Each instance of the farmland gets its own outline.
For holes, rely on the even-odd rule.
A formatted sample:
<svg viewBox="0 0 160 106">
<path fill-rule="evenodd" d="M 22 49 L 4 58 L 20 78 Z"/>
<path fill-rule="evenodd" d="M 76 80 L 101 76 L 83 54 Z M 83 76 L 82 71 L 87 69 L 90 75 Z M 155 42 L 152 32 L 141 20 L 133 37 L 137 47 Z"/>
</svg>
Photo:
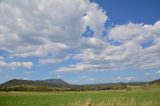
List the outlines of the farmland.
<svg viewBox="0 0 160 106">
<path fill-rule="evenodd" d="M 63 92 L 0 92 L 0 106 L 85 106 L 88 104 L 90 104 L 92 106 L 160 106 L 160 88 L 150 88 L 146 89 L 138 88 L 139 89 L 125 90 L 120 90 L 100 91 L 88 91 L 77 92 L 73 91 Z"/>
</svg>

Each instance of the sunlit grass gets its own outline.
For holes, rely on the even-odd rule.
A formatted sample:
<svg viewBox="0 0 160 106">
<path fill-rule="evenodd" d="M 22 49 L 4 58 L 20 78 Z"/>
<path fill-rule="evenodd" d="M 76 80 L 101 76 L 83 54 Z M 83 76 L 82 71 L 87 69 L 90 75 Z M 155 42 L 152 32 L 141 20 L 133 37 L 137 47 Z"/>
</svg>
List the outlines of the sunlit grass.
<svg viewBox="0 0 160 106">
<path fill-rule="evenodd" d="M 0 92 L 0 106 L 160 106 L 160 88 L 154 88 L 150 89 L 132 89 L 128 91 L 129 90 L 119 90 L 113 91 L 115 90 L 109 91 L 99 91 L 79 92 Z"/>
<path fill-rule="evenodd" d="M 108 101 L 109 102 L 104 101 L 97 103 L 92 102 L 92 100 L 90 99 L 88 99 L 84 102 L 78 101 L 75 103 L 68 104 L 67 106 L 160 106 L 160 103 L 158 102 L 147 101 L 139 103 L 137 103 L 134 99 L 130 99 L 127 103 L 122 101 L 118 98 L 113 98 L 112 100 Z"/>
</svg>

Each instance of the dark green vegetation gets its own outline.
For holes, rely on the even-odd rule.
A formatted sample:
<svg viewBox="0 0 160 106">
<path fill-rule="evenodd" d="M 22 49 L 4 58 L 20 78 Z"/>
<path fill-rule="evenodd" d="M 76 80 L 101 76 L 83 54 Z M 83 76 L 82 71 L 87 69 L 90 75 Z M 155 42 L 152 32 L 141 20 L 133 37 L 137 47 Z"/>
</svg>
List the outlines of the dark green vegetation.
<svg viewBox="0 0 160 106">
<path fill-rule="evenodd" d="M 90 91 L 107 90 L 120 90 L 125 89 L 129 90 L 131 88 L 128 86 L 140 86 L 142 87 L 156 85 L 160 85 L 160 80 L 157 80 L 149 82 L 141 82 L 123 83 L 113 83 L 99 84 L 81 85 L 73 85 L 66 82 L 60 79 L 56 79 L 42 80 L 34 80 L 36 81 L 28 80 L 24 80 L 14 79 L 0 85 L 0 91 L 7 91 L 5 92 L 12 91 Z"/>
<path fill-rule="evenodd" d="M 149 82 L 150 85 L 160 85 L 160 79 L 156 80 Z"/>
<path fill-rule="evenodd" d="M 12 91 L 90 91 L 107 90 L 114 90 L 131 89 L 127 86 L 147 86 L 156 85 L 160 85 L 160 80 L 157 80 L 149 82 L 141 82 L 123 83 L 113 83 L 99 84 L 81 85 L 73 85 L 66 82 L 60 79 L 56 79 L 42 80 L 34 80 L 36 81 L 28 80 L 24 80 L 14 79 L 0 85 L 0 91 L 7 91 L 5 92 Z"/>
<path fill-rule="evenodd" d="M 38 86 L 45 86 L 50 87 L 57 86 L 55 87 L 64 86 L 70 85 L 68 83 L 60 79 L 55 79 L 41 80 L 36 80 L 34 81 L 30 80 L 26 80 L 15 79 L 11 80 L 0 85 L 3 86 L 7 86 L 5 87 L 9 86 L 22 85 Z"/>
<path fill-rule="evenodd" d="M 82 103 L 89 99 L 91 100 L 93 104 L 99 103 L 103 102 L 103 104 L 106 104 L 115 99 L 116 101 L 116 103 L 119 105 L 95 105 L 98 106 L 123 106 L 125 105 L 120 105 L 119 101 L 121 101 L 121 103 L 128 103 L 133 102 L 134 105 L 131 106 L 143 106 L 141 105 L 140 105 L 142 102 L 146 104 L 145 106 L 160 106 L 160 88 L 153 88 L 151 87 L 147 89 L 140 88 L 136 89 L 129 90 L 131 91 L 123 90 L 116 90 L 106 91 L 102 91 L 76 92 L 33 92 L 0 92 L 0 106 L 70 106 L 69 104 L 77 104 L 72 106 L 87 106 L 85 105 L 80 105 L 76 103 L 80 103 L 77 101 L 81 101 Z M 116 100 L 117 99 L 118 97 L 118 100 Z"/>
<path fill-rule="evenodd" d="M 53 88 L 58 90 L 59 88 L 63 89 L 61 88 L 67 88 L 71 85 L 66 82 L 60 79 L 56 79 L 40 80 L 31 81 L 33 80 L 26 80 L 14 79 L 12 80 L 11 80 L 0 85 L 0 91 L 52 91 L 53 89 Z"/>
</svg>

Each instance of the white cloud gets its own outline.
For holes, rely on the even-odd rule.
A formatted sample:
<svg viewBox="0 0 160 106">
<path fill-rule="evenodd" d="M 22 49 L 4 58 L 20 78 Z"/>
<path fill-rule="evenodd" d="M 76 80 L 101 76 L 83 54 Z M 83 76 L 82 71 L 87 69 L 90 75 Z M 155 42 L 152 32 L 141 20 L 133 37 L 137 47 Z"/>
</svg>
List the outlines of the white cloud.
<svg viewBox="0 0 160 106">
<path fill-rule="evenodd" d="M 57 75 L 56 78 L 63 78 L 63 76 L 59 75 Z"/>
<path fill-rule="evenodd" d="M 57 70 L 61 72 L 72 71 L 103 71 L 114 70 L 135 69 L 142 70 L 149 69 L 159 67 L 160 67 L 160 38 L 160 34 L 159 29 L 160 31 L 160 25 L 158 20 L 155 24 L 151 25 L 147 25 L 130 23 L 126 25 L 119 25 L 114 27 L 109 30 L 109 35 L 107 35 L 109 39 L 114 39 L 112 40 L 118 41 L 120 40 L 122 44 L 116 45 L 112 44 L 111 45 L 109 40 L 105 42 L 103 41 L 105 40 L 100 41 L 103 43 L 95 43 L 96 39 L 99 41 L 99 38 L 93 37 L 95 38 L 90 38 L 88 39 L 93 39 L 93 41 L 88 40 L 84 40 L 87 41 L 83 44 L 87 45 L 86 48 L 81 49 L 79 53 L 72 57 L 81 61 L 81 62 L 76 64 L 65 67 L 61 67 L 61 68 Z M 143 47 L 142 43 L 145 43 L 146 41 L 150 46 Z M 153 44 L 150 44 L 147 41 L 150 41 L 151 39 Z"/>
<path fill-rule="evenodd" d="M 151 75 L 151 73 L 145 73 L 146 77 L 147 76 Z"/>
<path fill-rule="evenodd" d="M 74 72 L 87 71 L 106 71 L 103 69 L 107 68 L 111 68 L 113 66 L 107 66 L 104 64 L 96 64 L 86 63 L 80 62 L 82 63 L 76 63 L 78 64 L 71 65 L 67 67 L 62 67 L 57 70 L 59 72 L 72 72 L 70 71 Z"/>
<path fill-rule="evenodd" d="M 9 62 L 9 63 L 2 61 L 0 61 L 0 70 L 6 69 L 10 69 L 13 70 L 20 67 L 24 68 L 28 68 L 28 69 L 32 67 L 33 65 L 33 63 L 31 62 Z"/>
<path fill-rule="evenodd" d="M 128 81 L 131 81 L 136 78 L 132 76 L 130 77 L 126 77 L 127 82 Z"/>
<path fill-rule="evenodd" d="M 28 78 L 24 77 L 23 80 L 28 80 Z"/>
<path fill-rule="evenodd" d="M 95 36 L 101 36 L 104 29 L 104 25 L 107 19 L 106 13 L 95 3 L 88 0 L 31 0 L 3 0 L 0 4 L 0 43 L 0 50 L 9 52 L 10 56 L 25 57 L 33 56 L 39 59 L 40 63 L 54 63 L 63 61 L 64 57 L 65 59 L 68 54 L 64 52 L 69 49 L 74 49 L 79 41 L 82 35 L 85 31 L 88 25 L 95 33 L 94 37 Z M 55 61 L 51 62 L 51 59 Z"/>
<path fill-rule="evenodd" d="M 16 61 L 7 62 L 5 61 L 5 57 L 0 56 L 0 71 L 7 70 L 15 70 L 16 68 L 20 68 L 20 67 L 24 68 L 28 68 L 28 69 L 32 68 L 33 64 L 32 62 L 22 62 L 24 61 L 20 62 L 14 62 Z"/>
<path fill-rule="evenodd" d="M 102 39 L 96 37 L 92 37 L 86 38 L 88 37 L 83 37 L 79 40 L 81 41 L 78 43 L 78 48 L 83 50 L 84 49 L 88 48 L 101 49 L 105 47 L 106 45 L 107 47 L 107 43 Z"/>
<path fill-rule="evenodd" d="M 156 38 L 160 33 L 159 31 L 160 21 L 157 21 L 156 23 L 152 25 L 142 24 L 136 24 L 131 22 L 127 24 L 121 25 L 117 25 L 114 27 L 110 28 L 109 33 L 108 31 L 109 35 L 109 39 L 117 40 L 120 41 L 124 42 L 125 41 L 133 41 L 137 43 L 143 43 L 144 41 L 148 41 L 147 40 Z"/>
<path fill-rule="evenodd" d="M 160 70 L 156 72 L 156 74 L 160 74 Z"/>
<path fill-rule="evenodd" d="M 135 24 L 131 22 L 126 25 L 118 25 L 114 27 L 109 30 L 109 37 L 110 39 L 121 40 L 130 40 L 140 35 L 139 34 L 140 32 L 141 34 L 144 29 L 142 24 Z"/>
<path fill-rule="evenodd" d="M 102 33 L 105 28 L 104 25 L 108 17 L 103 9 L 98 6 L 99 5 L 88 0 L 32 0 L 3 0 L 0 4 L 0 50 L 5 51 L 9 54 L 7 58 L 14 57 L 34 57 L 38 58 L 39 64 L 51 64 L 60 63 L 65 60 L 72 57 L 81 62 L 68 66 L 59 68 L 58 71 L 60 72 L 77 71 L 97 71 L 131 69 L 142 69 L 142 70 L 151 68 L 160 67 L 160 25 L 160 21 L 158 21 L 152 25 L 143 24 L 135 23 L 130 22 L 130 23 L 122 25 L 117 25 L 109 29 L 107 37 L 109 39 L 105 39 L 102 37 Z M 3 59 L 5 57 L 0 57 L 1 67 L 6 67 L 6 66 L 15 68 L 20 67 L 31 68 L 33 64 L 30 62 L 14 62 L 6 63 Z M 85 32 L 87 26 L 89 26 L 94 33 L 93 37 L 84 37 L 80 36 Z M 122 43 L 119 45 L 111 44 L 110 40 Z M 74 54 L 67 52 L 70 50 L 75 50 L 79 52 Z M 148 44 L 152 41 L 150 45 L 145 47 L 145 44 Z"/>
<path fill-rule="evenodd" d="M 42 58 L 42 56 L 39 60 L 39 63 L 42 64 L 52 64 L 61 63 L 61 62 L 70 58 L 71 58 L 72 54 L 67 54 L 64 52 L 62 52 L 56 55 L 55 52 L 53 56 L 51 56 Z"/>
</svg>

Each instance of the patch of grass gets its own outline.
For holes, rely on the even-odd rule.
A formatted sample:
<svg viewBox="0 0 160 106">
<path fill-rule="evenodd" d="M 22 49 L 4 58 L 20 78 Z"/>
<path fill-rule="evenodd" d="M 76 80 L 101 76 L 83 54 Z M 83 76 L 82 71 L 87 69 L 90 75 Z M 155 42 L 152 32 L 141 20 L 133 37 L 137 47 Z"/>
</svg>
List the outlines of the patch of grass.
<svg viewBox="0 0 160 106">
<path fill-rule="evenodd" d="M 132 90 L 128 91 L 123 90 L 115 91 L 101 91 L 81 92 L 7 92 L 0 92 L 0 106 L 86 106 L 87 102 L 91 104 L 91 106 L 160 106 L 160 89 L 158 88 L 153 88 L 151 89 L 146 89 L 148 90 L 140 89 Z"/>
<path fill-rule="evenodd" d="M 89 99 L 84 102 L 79 101 L 75 103 L 69 104 L 66 106 L 139 106 L 137 105 L 142 106 L 160 106 L 160 103 L 156 102 L 148 101 L 142 102 L 138 104 L 134 99 L 131 99 L 127 102 L 123 102 L 118 98 L 114 98 L 108 102 L 104 101 L 99 103 L 95 103 L 90 100 L 92 99 Z"/>
</svg>

